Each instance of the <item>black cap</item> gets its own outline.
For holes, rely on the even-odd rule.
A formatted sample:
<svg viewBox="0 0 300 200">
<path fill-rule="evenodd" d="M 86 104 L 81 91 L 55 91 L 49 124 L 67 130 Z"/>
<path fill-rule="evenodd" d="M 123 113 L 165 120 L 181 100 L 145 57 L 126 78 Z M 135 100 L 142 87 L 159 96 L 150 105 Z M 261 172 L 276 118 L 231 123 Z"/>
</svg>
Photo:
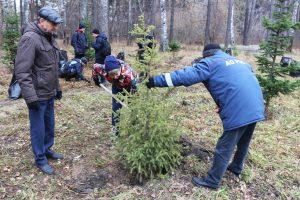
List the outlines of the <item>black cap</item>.
<svg viewBox="0 0 300 200">
<path fill-rule="evenodd" d="M 100 34 L 100 33 L 99 29 L 93 29 L 92 33 L 96 34 Z"/>
<path fill-rule="evenodd" d="M 217 51 L 221 49 L 220 45 L 215 43 L 211 43 L 206 45 L 205 46 L 203 50 L 203 54 L 202 52 L 203 57 L 207 57 L 212 55 Z"/>
<path fill-rule="evenodd" d="M 46 19 L 46 20 L 51 22 L 55 24 L 59 24 L 63 22 L 62 18 L 61 17 L 55 10 L 50 7 L 44 7 L 40 9 L 38 13 L 39 15 L 39 17 Z"/>
<path fill-rule="evenodd" d="M 79 23 L 79 29 L 85 29 L 85 25 L 83 23 Z"/>
</svg>

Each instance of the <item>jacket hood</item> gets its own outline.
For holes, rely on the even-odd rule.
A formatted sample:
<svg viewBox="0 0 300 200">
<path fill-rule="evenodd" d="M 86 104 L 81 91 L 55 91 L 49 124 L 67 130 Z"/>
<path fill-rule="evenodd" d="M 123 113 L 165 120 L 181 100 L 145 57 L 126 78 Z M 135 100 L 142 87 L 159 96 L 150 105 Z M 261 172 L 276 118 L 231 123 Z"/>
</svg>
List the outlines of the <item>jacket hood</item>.
<svg viewBox="0 0 300 200">
<path fill-rule="evenodd" d="M 106 35 L 104 32 L 101 32 L 100 35 L 100 37 L 107 40 L 107 36 Z"/>
<path fill-rule="evenodd" d="M 52 33 L 48 33 L 44 31 L 38 26 L 37 22 L 29 22 L 24 31 L 24 35 L 27 32 L 34 32 L 41 35 L 45 36 L 49 36 L 48 37 L 53 35 Z"/>
</svg>

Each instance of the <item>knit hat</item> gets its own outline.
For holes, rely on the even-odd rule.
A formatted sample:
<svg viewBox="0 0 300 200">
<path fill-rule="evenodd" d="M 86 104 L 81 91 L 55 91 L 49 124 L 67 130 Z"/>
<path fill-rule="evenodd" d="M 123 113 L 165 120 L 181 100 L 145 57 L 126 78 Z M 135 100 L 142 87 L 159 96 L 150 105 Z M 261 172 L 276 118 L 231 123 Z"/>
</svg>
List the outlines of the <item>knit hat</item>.
<svg viewBox="0 0 300 200">
<path fill-rule="evenodd" d="M 79 23 L 79 27 L 77 28 L 81 29 L 85 29 L 85 25 L 83 23 Z"/>
<path fill-rule="evenodd" d="M 93 29 L 92 33 L 96 34 L 100 34 L 100 33 L 99 29 L 95 29 L 97 28 Z"/>
<path fill-rule="evenodd" d="M 111 56 L 107 56 L 105 59 L 105 68 L 106 72 L 108 72 L 112 70 L 120 68 L 120 63 L 114 56 L 110 55 Z"/>
<path fill-rule="evenodd" d="M 202 52 L 203 57 L 207 57 L 212 55 L 217 51 L 221 49 L 220 45 L 215 43 L 213 43 L 205 45 L 204 49 L 203 50 L 203 54 Z"/>
</svg>

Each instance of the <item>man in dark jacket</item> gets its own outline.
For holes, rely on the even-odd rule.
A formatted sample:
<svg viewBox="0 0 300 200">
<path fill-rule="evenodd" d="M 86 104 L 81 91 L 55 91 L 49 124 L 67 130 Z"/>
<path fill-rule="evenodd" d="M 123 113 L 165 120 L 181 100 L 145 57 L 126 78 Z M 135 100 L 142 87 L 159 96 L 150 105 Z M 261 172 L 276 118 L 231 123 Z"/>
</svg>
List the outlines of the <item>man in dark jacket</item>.
<svg viewBox="0 0 300 200">
<path fill-rule="evenodd" d="M 44 7 L 39 10 L 39 18 L 38 22 L 32 22 L 28 24 L 24 32 L 24 34 L 19 41 L 15 65 L 15 71 L 16 77 L 21 87 L 22 93 L 29 110 L 30 130 L 31 143 L 33 152 L 35 157 L 35 163 L 39 169 L 48 174 L 53 174 L 54 170 L 48 163 L 47 158 L 54 159 L 63 159 L 62 155 L 54 152 L 51 148 L 54 143 L 54 127 L 55 123 L 54 112 L 54 99 L 60 100 L 62 97 L 62 92 L 60 88 L 58 76 L 59 49 L 54 37 L 54 32 L 56 32 L 60 23 L 62 23 L 62 19 L 56 11 L 48 7 Z"/>
<path fill-rule="evenodd" d="M 85 28 L 84 24 L 80 23 L 77 30 L 74 32 L 72 37 L 71 44 L 73 46 L 75 54 L 75 58 L 82 59 L 80 58 L 85 57 L 85 53 L 88 48 L 88 43 L 87 38 L 85 34 Z"/>
<path fill-rule="evenodd" d="M 242 172 L 244 163 L 252 136 L 255 128 L 256 122 L 264 120 L 264 102 L 262 92 L 257 79 L 250 65 L 223 52 L 218 44 L 209 44 L 204 47 L 203 54 L 203 59 L 192 65 L 176 71 L 162 75 L 158 75 L 150 78 L 147 84 L 148 88 L 154 87 L 189 86 L 201 82 L 205 85 L 218 107 L 218 112 L 223 123 L 224 133 L 219 139 L 215 150 L 213 164 L 205 178 L 192 177 L 193 184 L 198 187 L 207 187 L 213 189 L 217 189 L 226 170 L 226 169 L 238 176 Z M 229 164 L 230 158 L 235 148 L 237 145 L 237 150 L 231 163 Z"/>
<path fill-rule="evenodd" d="M 104 32 L 101 32 L 101 35 L 100 32 L 98 29 L 94 29 L 92 32 L 93 37 L 95 37 L 95 41 L 93 45 L 92 45 L 95 51 L 95 63 L 102 64 L 104 64 L 104 59 L 105 61 L 106 56 L 111 55 L 111 50 L 109 51 L 110 46 L 109 44 L 106 36 Z M 107 83 L 105 77 L 101 75 L 100 76 L 100 81 L 102 84 L 106 84 Z M 109 45 L 108 47 L 106 45 Z M 107 49 L 107 47 L 108 48 L 108 52 Z"/>
</svg>

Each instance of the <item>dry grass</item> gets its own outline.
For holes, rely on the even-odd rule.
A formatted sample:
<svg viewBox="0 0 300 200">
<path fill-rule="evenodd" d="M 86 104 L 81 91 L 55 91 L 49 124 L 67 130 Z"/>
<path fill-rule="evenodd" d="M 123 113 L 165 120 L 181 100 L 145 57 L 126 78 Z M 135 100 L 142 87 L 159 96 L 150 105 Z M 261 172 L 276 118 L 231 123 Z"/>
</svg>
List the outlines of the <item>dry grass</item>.
<svg viewBox="0 0 300 200">
<path fill-rule="evenodd" d="M 251 146 L 249 155 L 244 172 L 239 180 L 226 172 L 221 188 L 217 191 L 194 188 L 190 181 L 193 175 L 205 175 L 211 163 L 211 155 L 204 160 L 192 155 L 185 158 L 181 166 L 172 173 L 153 180 L 149 180 L 142 185 L 132 184 L 132 180 L 116 155 L 110 135 L 111 98 L 103 90 L 83 82 L 67 82 L 61 80 L 64 92 L 62 101 L 56 102 L 56 141 L 54 149 L 64 154 L 66 158 L 62 161 L 49 163 L 55 167 L 57 174 L 53 176 L 47 176 L 38 171 L 34 166 L 29 137 L 28 116 L 27 109 L 23 100 L 11 101 L 4 100 L 9 80 L 5 78 L 0 80 L 0 133 L 0 198 L 7 199 L 300 199 L 300 189 L 300 144 L 299 140 L 300 120 L 300 90 L 289 96 L 281 96 L 275 99 L 272 106 L 273 118 L 258 124 Z M 182 117 L 181 125 L 184 129 L 184 134 L 193 144 L 212 151 L 222 131 L 221 122 L 214 110 L 214 103 L 203 85 L 199 84 L 187 88 L 181 87 L 177 88 L 172 92 L 172 96 L 177 102 L 176 114 Z M 194 58 L 201 55 L 200 47 L 192 46 L 186 48 L 185 52 L 179 52 L 178 57 L 184 56 L 175 68 L 185 65 L 189 65 Z M 125 44 L 113 45 L 113 54 L 125 49 L 127 55 L 135 55 L 135 45 L 127 48 Z M 238 57 L 253 64 L 255 60 L 252 55 L 239 54 Z M 170 71 L 175 67 L 161 67 L 157 71 Z M 160 55 L 167 59 L 172 56 L 168 52 Z M 90 77 L 90 70 L 86 70 L 87 77 Z M 4 77 L 11 77 L 7 73 Z M 295 56 L 300 56 L 297 51 Z"/>
</svg>

